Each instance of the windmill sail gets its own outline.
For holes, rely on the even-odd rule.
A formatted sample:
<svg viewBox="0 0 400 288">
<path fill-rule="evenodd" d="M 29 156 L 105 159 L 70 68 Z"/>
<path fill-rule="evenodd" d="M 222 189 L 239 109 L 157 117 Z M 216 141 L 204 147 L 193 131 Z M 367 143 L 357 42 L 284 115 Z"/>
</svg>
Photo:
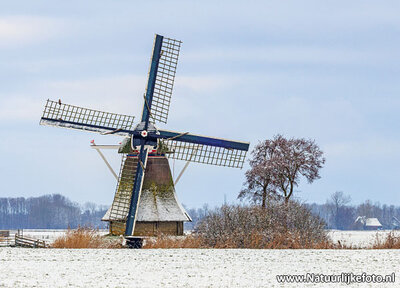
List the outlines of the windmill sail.
<svg viewBox="0 0 400 288">
<path fill-rule="evenodd" d="M 159 130 L 160 133 L 163 139 L 159 139 L 160 152 L 165 153 L 168 158 L 195 162 L 214 165 L 238 168 L 242 168 L 244 163 L 247 151 L 249 147 L 249 143 L 202 136 L 195 135 L 187 133 L 182 133 L 163 130 Z"/>
<path fill-rule="evenodd" d="M 151 113 L 150 122 L 158 122 L 167 123 L 168 114 L 170 105 L 175 76 L 181 44 L 181 41 L 169 38 L 163 37 L 158 67 L 151 106 Z"/>
<path fill-rule="evenodd" d="M 127 154 L 123 154 L 122 159 L 120 171 L 119 175 L 115 194 L 114 199 L 107 216 L 107 221 L 113 221 L 113 229 L 114 233 L 119 234 L 124 234 L 125 232 L 126 219 L 128 214 L 135 180 L 136 173 L 136 169 L 138 161 L 137 157 L 128 156 Z"/>
<path fill-rule="evenodd" d="M 129 135 L 134 130 L 133 125 L 134 117 L 126 115 L 105 112 L 84 108 L 50 100 L 47 100 L 43 114 L 40 123 L 42 125 L 53 126 L 95 132 L 105 134 L 111 134 L 123 136 Z"/>
<path fill-rule="evenodd" d="M 126 222 L 126 226 L 125 233 L 126 236 L 131 236 L 133 235 L 137 218 L 137 213 L 139 205 L 142 188 L 144 178 L 146 163 L 147 165 L 148 152 L 148 148 L 146 148 L 142 144 L 138 157 L 137 162 L 138 160 L 135 176 L 134 184 L 132 194 L 130 201 L 130 205 L 128 215 Z"/>
<path fill-rule="evenodd" d="M 129 211 L 129 207 L 133 189 L 136 172 L 137 162 L 137 157 L 130 157 L 126 155 L 128 154 L 123 154 L 121 165 L 120 174 L 119 172 L 118 182 L 114 199 L 110 212 L 109 220 L 121 221 L 125 222 L 127 215 Z"/>
</svg>

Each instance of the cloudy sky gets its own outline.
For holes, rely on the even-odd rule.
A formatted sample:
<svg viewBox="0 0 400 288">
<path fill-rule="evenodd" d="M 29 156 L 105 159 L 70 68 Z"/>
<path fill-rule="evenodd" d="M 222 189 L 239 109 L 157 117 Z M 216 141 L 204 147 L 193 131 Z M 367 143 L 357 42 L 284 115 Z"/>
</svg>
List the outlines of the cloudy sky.
<svg viewBox="0 0 400 288">
<path fill-rule="evenodd" d="M 261 140 L 271 138 L 278 133 L 291 137 L 314 138 L 325 153 L 327 161 L 321 173 L 322 178 L 311 185 L 302 182 L 294 195 L 303 201 L 323 203 L 336 190 L 351 195 L 354 204 L 369 199 L 383 203 L 400 205 L 399 177 L 400 69 L 400 1 L 242 1 L 143 1 L 0 1 L 0 196 L 36 196 L 51 193 L 60 193 L 78 202 L 92 201 L 101 204 L 110 204 L 115 190 L 115 180 L 98 155 L 89 146 L 92 139 L 98 144 L 117 144 L 121 138 L 40 126 L 39 122 L 46 99 L 61 99 L 66 103 L 102 110 L 139 116 L 142 109 L 142 97 L 155 33 L 183 41 L 168 124 L 158 127 L 251 142 L 251 148 Z M 247 165 L 243 170 L 191 164 L 176 188 L 181 201 L 189 207 L 200 207 L 206 202 L 213 206 L 223 203 L 225 194 L 228 202 L 234 202 L 244 180 Z M 119 169 L 120 156 L 113 152 L 105 153 L 115 168 Z M 171 161 L 175 177 L 185 163 Z"/>
</svg>

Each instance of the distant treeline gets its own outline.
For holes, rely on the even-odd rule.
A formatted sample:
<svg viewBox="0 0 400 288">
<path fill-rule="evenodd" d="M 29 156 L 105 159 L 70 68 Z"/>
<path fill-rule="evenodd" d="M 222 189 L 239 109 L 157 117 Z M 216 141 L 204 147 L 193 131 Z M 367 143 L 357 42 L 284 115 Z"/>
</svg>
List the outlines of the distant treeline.
<svg viewBox="0 0 400 288">
<path fill-rule="evenodd" d="M 71 201 L 66 197 L 58 194 L 26 198 L 21 197 L 17 198 L 0 198 L 0 229 L 56 229 L 75 228 L 79 226 L 90 226 L 96 228 L 106 228 L 107 223 L 100 221 L 108 207 L 89 202 L 82 205 Z M 350 197 L 345 195 L 341 192 L 337 192 L 332 194 L 325 204 L 304 204 L 310 209 L 313 214 L 318 216 L 324 220 L 327 229 L 351 230 L 360 229 L 360 226 L 355 225 L 355 221 L 358 216 L 364 216 L 368 218 L 377 218 L 385 229 L 400 229 L 400 206 L 389 205 L 377 203 L 372 203 L 369 199 L 360 205 L 350 205 Z M 185 229 L 192 230 L 196 225 L 198 221 L 204 217 L 211 211 L 206 204 L 201 208 L 193 209 L 185 207 L 194 222 L 189 222 L 185 223 Z"/>
<path fill-rule="evenodd" d="M 382 225 L 382 229 L 400 229 L 400 206 L 389 205 L 377 203 L 373 203 L 371 200 L 367 200 L 363 203 L 356 205 L 351 204 L 351 198 L 342 192 L 335 192 L 330 197 L 325 204 L 318 204 L 314 203 L 304 205 L 309 208 L 313 214 L 320 217 L 325 223 L 325 229 L 352 230 L 357 230 L 364 228 L 355 222 L 358 216 L 369 218 L 377 218 Z M 202 208 L 192 209 L 185 207 L 186 210 L 193 220 L 192 222 L 185 223 L 185 229 L 192 230 L 196 226 L 197 222 L 207 215 L 211 211 L 207 205 L 205 204 Z"/>
<path fill-rule="evenodd" d="M 208 214 L 209 210 L 208 205 L 206 204 L 204 204 L 202 208 L 189 208 L 184 205 L 183 205 L 187 213 L 188 213 L 192 220 L 192 222 L 185 222 L 184 225 L 184 229 L 187 230 L 193 230 L 197 224 L 199 220 L 200 220 L 206 216 Z"/>
<path fill-rule="evenodd" d="M 346 195 L 342 192 L 339 191 L 332 194 L 325 204 L 306 204 L 316 216 L 317 215 L 324 220 L 328 229 L 349 230 L 363 229 L 354 222 L 358 216 L 369 218 L 377 218 L 382 225 L 382 229 L 400 229 L 400 206 L 381 204 L 378 202 L 374 203 L 370 200 L 367 200 L 363 203 L 356 205 L 352 205 L 350 196 Z"/>
<path fill-rule="evenodd" d="M 54 194 L 37 197 L 23 198 L 25 197 L 11 198 L 0 198 L 0 229 L 56 229 L 75 228 L 79 226 L 90 226 L 96 228 L 106 228 L 106 223 L 100 221 L 108 207 L 97 205 L 93 203 L 87 203 L 80 205 L 59 194 Z"/>
</svg>

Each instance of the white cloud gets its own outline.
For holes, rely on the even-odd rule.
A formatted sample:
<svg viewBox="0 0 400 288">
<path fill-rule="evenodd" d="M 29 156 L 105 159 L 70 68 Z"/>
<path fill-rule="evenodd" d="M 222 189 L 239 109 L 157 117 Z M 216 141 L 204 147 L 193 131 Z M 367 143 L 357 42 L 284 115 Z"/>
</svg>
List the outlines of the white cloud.
<svg viewBox="0 0 400 288">
<path fill-rule="evenodd" d="M 10 16 L 6 17 L 0 17 L 0 47 L 11 47 L 21 45 L 25 45 L 42 41 L 55 36 L 62 25 L 62 21 L 47 17 L 16 16 Z"/>
<path fill-rule="evenodd" d="M 137 116 L 140 115 L 143 103 L 141 97 L 145 89 L 145 77 L 140 77 L 131 75 L 125 76 L 89 79 L 84 80 L 44 82 L 31 85 L 29 89 L 29 94 L 0 94 L 0 120 L 7 121 L 34 121 L 40 118 L 46 99 L 56 100 L 61 99 L 65 103 L 83 107 L 112 112 Z"/>
<path fill-rule="evenodd" d="M 8 120 L 31 121 L 37 119 L 41 114 L 46 99 L 56 100 L 60 99 L 65 103 L 100 110 L 131 115 L 138 117 L 142 113 L 143 97 L 147 80 L 145 76 L 129 75 L 122 75 L 121 76 L 94 78 L 82 80 L 58 81 L 49 81 L 33 84 L 30 88 L 29 94 L 6 94 L 0 95 L 0 120 Z M 187 76 L 179 77 L 173 97 L 173 105 L 179 107 L 180 114 L 187 110 L 182 106 L 188 105 L 192 106 L 196 104 L 195 102 L 191 104 L 186 102 L 188 94 L 185 92 L 194 93 L 209 93 L 216 90 L 221 89 L 232 81 L 232 79 L 223 75 L 216 75 L 212 76 Z"/>
<path fill-rule="evenodd" d="M 145 91 L 146 80 L 145 76 L 129 75 L 118 76 L 67 81 L 56 81 L 43 83 L 41 90 L 48 96 L 42 96 L 57 99 L 61 98 L 64 103 L 117 113 L 121 113 L 138 116 L 141 111 L 143 102 L 143 94 Z"/>
<path fill-rule="evenodd" d="M 211 93 L 209 92 L 221 89 L 231 84 L 234 79 L 239 81 L 238 77 L 230 77 L 230 75 L 223 75 L 225 74 L 217 75 L 211 75 L 208 72 L 207 75 L 187 76 L 178 76 L 175 86 L 180 89 L 188 89 L 194 92 L 204 92 Z"/>
<path fill-rule="evenodd" d="M 378 27 L 395 28 L 399 27 L 398 15 L 399 1 L 385 1 L 385 3 L 370 0 L 366 1 L 357 0 L 355 1 L 321 1 L 317 0 L 303 1 L 269 1 L 266 8 L 265 2 L 255 2 L 252 9 L 234 5 L 230 5 L 228 9 L 232 9 L 226 13 L 236 20 L 233 25 L 241 25 L 245 28 L 255 30 L 262 35 L 263 31 L 278 35 L 294 35 L 303 38 L 318 35 L 323 35 L 327 37 L 342 35 L 353 35 L 357 33 L 370 33 L 371 29 Z"/>
<path fill-rule="evenodd" d="M 380 137 L 373 137 L 361 140 L 353 141 L 339 141 L 328 144 L 324 146 L 327 156 L 331 159 L 341 159 L 340 162 L 344 159 L 348 159 L 350 161 L 356 159 L 384 159 L 389 160 L 394 162 L 397 157 L 400 146 L 400 142 L 398 141 Z"/>
<path fill-rule="evenodd" d="M 253 46 L 232 47 L 228 50 L 224 47 L 215 47 L 211 50 L 193 50 L 184 55 L 186 61 L 193 62 L 211 63 L 215 61 L 220 61 L 237 63 L 244 62 L 248 64 L 253 63 L 261 63 L 263 62 L 285 64 L 327 64 L 368 65 L 366 64 L 382 65 L 393 62 L 393 55 L 382 53 L 377 53 L 373 49 L 361 51 L 359 49 L 321 46 L 313 45 L 278 45 L 268 43 L 268 45 L 255 47 Z"/>
<path fill-rule="evenodd" d="M 22 95 L 12 94 L 14 95 L 8 95 L 8 97 L 0 97 L 0 120 L 5 122 L 8 121 L 27 121 L 36 120 L 38 121 L 41 115 L 42 105 L 44 103 L 44 99 L 40 103 L 33 98 Z"/>
</svg>

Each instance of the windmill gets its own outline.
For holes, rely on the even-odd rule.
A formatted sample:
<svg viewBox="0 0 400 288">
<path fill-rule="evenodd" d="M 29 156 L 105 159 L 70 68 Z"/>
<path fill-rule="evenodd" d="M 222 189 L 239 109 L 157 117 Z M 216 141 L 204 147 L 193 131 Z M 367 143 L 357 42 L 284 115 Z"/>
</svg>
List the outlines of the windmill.
<svg viewBox="0 0 400 288">
<path fill-rule="evenodd" d="M 160 156 L 168 158 L 228 167 L 242 168 L 250 143 L 196 135 L 188 132 L 177 132 L 159 129 L 154 124 L 159 123 L 167 123 L 168 115 L 180 49 L 182 41 L 164 37 L 156 34 L 154 42 L 146 90 L 144 97 L 143 112 L 139 123 L 134 126 L 134 117 L 125 115 L 93 110 L 62 103 L 61 100 L 56 101 L 48 100 L 39 124 L 88 131 L 108 135 L 124 136 L 124 141 L 116 148 L 125 155 L 122 162 L 117 192 L 121 205 L 114 205 L 115 199 L 110 213 L 119 213 L 119 222 L 124 224 L 124 233 L 127 238 L 133 236 L 145 175 L 149 157 Z M 150 177 L 157 177 L 156 169 Z M 122 190 L 130 192 L 122 195 Z M 123 182 L 124 177 L 129 180 Z"/>
</svg>

